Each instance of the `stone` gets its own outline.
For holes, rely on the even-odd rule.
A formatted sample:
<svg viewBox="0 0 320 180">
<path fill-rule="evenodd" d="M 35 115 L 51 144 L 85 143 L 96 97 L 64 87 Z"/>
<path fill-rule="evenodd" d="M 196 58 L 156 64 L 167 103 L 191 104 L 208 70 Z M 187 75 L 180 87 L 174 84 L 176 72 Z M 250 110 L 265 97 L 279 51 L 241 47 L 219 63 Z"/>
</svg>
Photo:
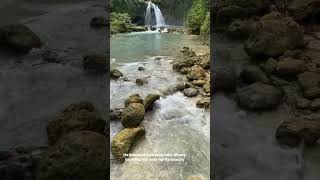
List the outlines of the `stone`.
<svg viewBox="0 0 320 180">
<path fill-rule="evenodd" d="M 81 103 L 72 104 L 65 108 L 62 112 L 57 119 L 49 122 L 47 126 L 48 141 L 50 145 L 55 144 L 62 136 L 75 131 L 81 131 L 85 130 L 92 131 L 102 134 L 104 134 L 104 130 L 106 125 L 106 121 L 100 117 L 92 104 L 88 102 L 79 102 Z"/>
<path fill-rule="evenodd" d="M 236 89 L 237 83 L 237 78 L 235 70 L 233 68 L 226 66 L 222 67 L 218 66 L 213 69 L 213 87 L 214 91 L 231 92 L 232 92 Z"/>
<path fill-rule="evenodd" d="M 315 99 L 311 102 L 310 107 L 311 110 L 316 111 L 320 109 L 320 98 L 316 98 L 318 99 Z"/>
<path fill-rule="evenodd" d="M 117 79 L 123 76 L 123 73 L 117 69 L 112 69 L 110 72 L 110 74 L 111 78 L 116 79 Z"/>
<path fill-rule="evenodd" d="M 209 108 L 210 106 L 210 98 L 209 98 L 205 97 L 207 98 L 203 98 L 199 99 L 196 103 L 196 106 L 199 108 Z"/>
<path fill-rule="evenodd" d="M 107 56 L 96 54 L 92 54 L 94 55 L 90 55 L 84 56 L 83 61 L 83 67 L 86 71 L 90 72 L 99 73 L 106 73 L 108 70 L 109 64 L 109 60 Z M 111 73 L 112 75 L 114 74 L 112 73 Z"/>
<path fill-rule="evenodd" d="M 267 76 L 261 69 L 259 66 L 253 65 L 245 65 L 243 69 L 240 74 L 240 79 L 241 77 L 242 82 L 249 84 L 251 84 L 257 82 L 270 83 L 270 81 Z"/>
<path fill-rule="evenodd" d="M 140 124 L 144 119 L 145 112 L 145 108 L 143 104 L 137 103 L 131 103 L 125 108 L 124 109 L 122 113 L 121 122 L 124 127 L 136 127 L 140 125 Z"/>
<path fill-rule="evenodd" d="M 141 66 L 137 68 L 139 69 L 137 70 L 141 71 L 145 70 L 145 68 Z"/>
<path fill-rule="evenodd" d="M 276 131 L 276 139 L 279 144 L 291 147 L 299 147 L 302 142 L 304 142 L 306 146 L 311 146 L 315 145 L 320 136 L 320 125 L 319 121 L 315 120 L 306 120 L 302 119 L 300 120 L 287 120 L 281 123 L 278 127 Z"/>
<path fill-rule="evenodd" d="M 138 78 L 137 80 L 136 78 L 136 84 L 139 86 L 143 86 L 143 85 L 148 83 L 148 80 L 146 79 L 142 79 Z"/>
<path fill-rule="evenodd" d="M 110 121 L 120 121 L 121 119 L 122 114 L 123 110 L 123 108 L 114 108 L 116 109 L 111 109 L 110 112 Z"/>
<path fill-rule="evenodd" d="M 70 180 L 74 179 L 81 180 L 94 180 L 92 179 L 101 180 L 109 178 L 109 157 L 108 144 L 109 140 L 104 136 L 100 134 L 90 131 L 76 131 L 78 132 L 73 132 L 63 137 L 53 146 L 49 147 L 47 151 L 44 152 L 40 159 L 36 172 L 36 180 Z"/>
<path fill-rule="evenodd" d="M 136 145 L 137 141 L 145 135 L 145 129 L 142 127 L 137 127 L 135 128 L 126 128 L 120 131 L 113 139 L 111 143 L 111 151 L 115 159 L 120 162 L 124 162 L 125 160 L 124 154 L 128 154 L 134 145 L 135 143 Z"/>
<path fill-rule="evenodd" d="M 320 9 L 320 1 L 318 0 L 293 0 L 289 5 L 288 10 L 291 15 L 292 16 L 298 21 L 302 23 L 311 24 L 315 23 L 319 23 L 319 18 L 320 12 L 319 7 Z"/>
<path fill-rule="evenodd" d="M 277 63 L 277 65 L 275 73 L 280 76 L 294 76 L 298 74 L 302 73 L 307 70 L 306 64 L 304 61 L 296 59 L 290 58 L 285 58 L 281 60 Z"/>
<path fill-rule="evenodd" d="M 28 53 L 31 49 L 36 48 L 41 48 L 42 46 L 42 42 L 40 38 L 28 27 L 24 25 L 20 24 L 17 24 L 13 25 L 9 25 L 1 27 L 0 28 L 0 46 L 7 49 L 19 52 Z"/>
<path fill-rule="evenodd" d="M 140 96 L 139 94 L 133 94 L 129 96 L 125 101 L 125 106 L 126 108 L 129 104 L 134 103 L 138 103 L 143 104 L 143 100 Z"/>
<path fill-rule="evenodd" d="M 302 88 L 304 97 L 308 98 L 309 99 L 313 99 L 319 97 L 320 97 L 320 74 L 315 72 L 305 72 L 303 73 L 298 75 L 298 83 L 300 86 Z"/>
<path fill-rule="evenodd" d="M 260 83 L 262 82 L 258 82 L 248 86 L 240 88 L 237 91 L 237 98 L 239 106 L 246 109 L 254 110 L 258 110 L 271 109 L 275 108 L 280 104 L 282 97 L 282 92 L 278 89 L 275 87 L 271 85 Z"/>
<path fill-rule="evenodd" d="M 230 24 L 235 20 L 237 19 L 241 19 L 248 16 L 245 9 L 241 7 L 237 6 L 227 6 L 229 7 L 224 7 L 218 10 L 217 13 L 215 21 L 215 25 L 217 28 L 221 28 L 226 27 Z"/>
<path fill-rule="evenodd" d="M 269 74 L 271 74 L 276 71 L 277 65 L 278 62 L 274 59 L 272 58 L 270 58 L 265 62 L 264 67 L 264 71 Z"/>
<path fill-rule="evenodd" d="M 146 96 L 144 100 L 144 106 L 146 111 L 152 110 L 153 106 L 153 105 L 155 102 L 156 101 L 160 99 L 160 95 L 156 94 L 150 94 Z"/>
<path fill-rule="evenodd" d="M 187 78 L 190 80 L 195 80 L 204 79 L 206 77 L 206 73 L 204 69 L 200 66 L 198 65 L 194 65 L 189 71 L 188 75 L 187 73 Z"/>
<path fill-rule="evenodd" d="M 183 91 L 185 96 L 189 97 L 193 97 L 198 95 L 199 91 L 197 89 L 193 88 L 186 88 L 188 89 L 184 89 L 184 91 Z"/>
<path fill-rule="evenodd" d="M 210 93 L 210 84 L 208 81 L 207 83 L 203 85 L 203 89 L 205 93 Z"/>
<path fill-rule="evenodd" d="M 46 50 L 43 54 L 42 52 L 42 56 L 41 54 L 43 60 L 50 63 L 58 63 L 62 61 L 59 59 L 59 54 L 51 50 Z"/>
<path fill-rule="evenodd" d="M 255 22 L 251 21 L 243 20 L 235 20 L 227 27 L 226 31 L 226 35 L 231 38 L 234 39 L 239 39 L 244 40 L 248 38 L 251 33 L 254 33 L 255 29 Z"/>
<path fill-rule="evenodd" d="M 194 80 L 192 83 L 197 86 L 201 86 L 200 87 L 206 84 L 206 81 L 201 79 L 199 80 Z"/>
<path fill-rule="evenodd" d="M 245 44 L 245 50 L 248 55 L 256 59 L 260 58 L 260 59 L 272 57 L 277 57 L 282 55 L 285 51 L 300 48 L 304 46 L 304 37 L 302 28 L 291 18 L 288 17 L 271 19 L 270 16 L 272 15 L 265 15 L 268 17 L 262 17 L 260 21 L 257 24 L 256 28 L 255 33 L 251 34 L 251 35 Z"/>
</svg>

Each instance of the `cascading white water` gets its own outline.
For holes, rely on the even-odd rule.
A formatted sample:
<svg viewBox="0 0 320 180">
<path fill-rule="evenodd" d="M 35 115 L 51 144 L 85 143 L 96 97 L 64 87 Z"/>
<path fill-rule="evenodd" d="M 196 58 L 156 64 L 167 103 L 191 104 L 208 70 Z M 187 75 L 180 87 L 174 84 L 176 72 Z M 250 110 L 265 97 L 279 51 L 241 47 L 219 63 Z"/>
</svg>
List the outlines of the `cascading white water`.
<svg viewBox="0 0 320 180">
<path fill-rule="evenodd" d="M 158 6 L 150 1 L 149 1 L 146 9 L 145 20 L 145 25 L 149 27 L 149 31 L 150 30 L 150 26 L 154 25 L 154 26 L 158 28 L 156 29 L 159 30 L 161 26 L 162 27 L 166 26 L 165 23 L 164 18 L 160 9 Z M 153 23 L 154 17 L 155 19 L 155 26 Z"/>
</svg>

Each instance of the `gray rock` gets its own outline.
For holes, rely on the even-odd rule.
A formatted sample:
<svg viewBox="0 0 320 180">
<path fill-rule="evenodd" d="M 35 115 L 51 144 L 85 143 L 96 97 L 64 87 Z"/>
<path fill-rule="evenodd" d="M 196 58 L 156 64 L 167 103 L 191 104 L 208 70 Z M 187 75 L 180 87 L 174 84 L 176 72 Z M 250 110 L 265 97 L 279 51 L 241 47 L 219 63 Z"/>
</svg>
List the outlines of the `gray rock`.
<svg viewBox="0 0 320 180">
<path fill-rule="evenodd" d="M 261 70 L 259 66 L 253 65 L 246 65 L 243 69 L 241 73 L 240 72 L 240 77 L 243 83 L 251 84 L 257 82 L 270 83 L 270 81 L 265 73 Z"/>
<path fill-rule="evenodd" d="M 185 96 L 189 97 L 193 97 L 198 95 L 199 91 L 197 89 L 193 88 L 188 88 L 183 91 Z"/>
</svg>

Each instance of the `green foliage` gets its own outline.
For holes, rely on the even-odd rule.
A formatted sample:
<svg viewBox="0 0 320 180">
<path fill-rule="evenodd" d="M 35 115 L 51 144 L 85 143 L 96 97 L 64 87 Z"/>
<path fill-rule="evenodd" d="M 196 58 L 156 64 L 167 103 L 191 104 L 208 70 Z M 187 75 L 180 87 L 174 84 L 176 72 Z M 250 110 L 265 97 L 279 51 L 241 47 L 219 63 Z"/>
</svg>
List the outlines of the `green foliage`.
<svg viewBox="0 0 320 180">
<path fill-rule="evenodd" d="M 143 24 L 144 22 L 144 16 L 145 4 L 143 1 L 139 0 L 111 0 L 111 12 L 123 13 L 127 13 L 131 17 L 133 22 L 139 24 Z"/>
<path fill-rule="evenodd" d="M 110 21 L 111 27 L 111 34 L 120 33 L 129 32 L 131 29 L 133 25 L 131 22 L 131 17 L 126 13 L 120 13 L 112 12 L 111 15 L 111 23 Z"/>
<path fill-rule="evenodd" d="M 202 25 L 206 17 L 208 11 L 209 13 L 209 0 L 195 0 L 191 8 L 188 13 L 186 20 L 186 25 L 191 31 L 191 33 L 196 34 L 200 34 L 200 30 Z"/>
<path fill-rule="evenodd" d="M 200 35 L 203 41 L 207 44 L 209 44 L 210 40 L 210 12 L 207 12 L 206 18 L 205 19 L 202 25 L 201 24 Z"/>
</svg>

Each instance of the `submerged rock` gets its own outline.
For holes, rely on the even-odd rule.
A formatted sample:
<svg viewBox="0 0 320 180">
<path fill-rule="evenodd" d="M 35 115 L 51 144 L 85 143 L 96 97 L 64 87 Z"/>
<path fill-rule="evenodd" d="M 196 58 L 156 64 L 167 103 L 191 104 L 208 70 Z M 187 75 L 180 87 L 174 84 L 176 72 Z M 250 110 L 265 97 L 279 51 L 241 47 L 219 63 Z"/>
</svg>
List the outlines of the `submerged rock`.
<svg viewBox="0 0 320 180">
<path fill-rule="evenodd" d="M 135 128 L 126 128 L 120 131 L 113 139 L 111 143 L 111 151 L 116 160 L 123 162 L 125 161 L 125 156 L 124 158 L 123 154 L 128 154 L 133 146 L 145 133 L 145 129 L 142 127 L 137 127 Z"/>
<path fill-rule="evenodd" d="M 111 79 L 112 78 L 117 79 L 123 76 L 123 73 L 117 69 L 112 69 L 110 72 Z"/>
<path fill-rule="evenodd" d="M 98 73 L 106 73 L 108 69 L 109 63 L 108 57 L 102 55 L 96 54 L 92 55 L 88 55 L 83 58 L 83 67 L 86 71 Z"/>
<path fill-rule="evenodd" d="M 91 131 L 77 131 L 69 134 L 60 139 L 54 146 L 49 147 L 47 151 L 42 155 L 36 172 L 36 180 L 69 180 L 73 179 L 82 180 L 100 180 L 107 179 L 109 175 L 109 168 L 108 146 L 107 144 L 109 140 L 102 135 Z"/>
<path fill-rule="evenodd" d="M 143 104 L 143 100 L 140 96 L 139 94 L 133 94 L 129 96 L 125 101 L 125 106 L 126 108 L 129 104 L 134 103 L 138 103 Z"/>
<path fill-rule="evenodd" d="M 64 135 L 74 131 L 78 131 L 87 130 L 96 132 L 104 135 L 104 130 L 106 125 L 106 121 L 99 116 L 94 107 L 91 103 L 87 102 L 81 102 L 76 104 L 72 104 L 64 109 L 60 116 L 55 120 L 48 123 L 47 127 L 48 141 L 51 146 L 58 141 L 58 139 Z"/>
<path fill-rule="evenodd" d="M 145 108 L 143 104 L 137 103 L 130 103 L 123 111 L 122 113 L 121 122 L 124 127 L 136 127 L 140 125 L 140 124 L 144 119 L 145 112 Z"/>
<path fill-rule="evenodd" d="M 256 32 L 252 34 L 245 44 L 245 49 L 247 53 L 251 56 L 255 58 L 264 57 L 277 57 L 283 54 L 285 51 L 293 49 L 304 47 L 303 31 L 301 27 L 291 18 L 287 17 L 283 17 L 280 15 L 273 14 L 269 14 L 261 18 L 261 20 L 257 24 Z"/>
<path fill-rule="evenodd" d="M 144 100 L 144 106 L 146 111 L 148 111 L 152 109 L 153 107 L 153 105 L 155 102 L 156 101 L 161 98 L 160 97 L 158 94 L 150 94 L 146 96 Z"/>
<path fill-rule="evenodd" d="M 197 96 L 199 92 L 198 89 L 192 88 L 186 88 L 188 89 L 184 89 L 183 94 L 184 92 L 184 95 L 188 97 L 192 97 Z"/>
<path fill-rule="evenodd" d="M 305 145 L 310 146 L 315 145 L 320 136 L 320 122 L 316 120 L 313 121 L 309 120 L 297 120 L 295 121 L 285 121 L 277 128 L 275 137 L 276 135 L 277 142 L 281 145 L 285 145 L 291 147 L 298 147 L 304 141 Z"/>
<path fill-rule="evenodd" d="M 209 108 L 210 106 L 210 98 L 206 98 L 208 97 L 200 99 L 196 102 L 196 106 L 199 108 Z"/>
<path fill-rule="evenodd" d="M 139 86 L 141 86 L 148 83 L 148 80 L 146 79 L 136 79 L 136 84 Z"/>
<path fill-rule="evenodd" d="M 275 108 L 280 104 L 282 97 L 282 92 L 278 89 L 276 87 L 258 82 L 242 88 L 241 88 L 237 90 L 237 95 L 238 103 L 240 107 L 253 110 L 270 109 Z"/>
<path fill-rule="evenodd" d="M 141 71 L 145 70 L 145 68 L 141 66 L 137 68 L 139 69 L 137 70 Z"/>
<path fill-rule="evenodd" d="M 2 46 L 5 48 L 9 48 L 9 50 L 12 50 L 22 52 L 28 52 L 33 48 L 40 48 L 42 47 L 42 43 L 39 37 L 31 30 L 26 26 L 21 24 L 17 24 L 15 25 L 11 25 L 5 26 L 0 28 L 0 46 Z"/>
<path fill-rule="evenodd" d="M 302 88 L 304 97 L 311 99 L 315 98 L 320 97 L 320 75 L 319 73 L 311 72 L 305 72 L 303 73 L 298 75 L 298 82 L 301 87 Z"/>
</svg>

